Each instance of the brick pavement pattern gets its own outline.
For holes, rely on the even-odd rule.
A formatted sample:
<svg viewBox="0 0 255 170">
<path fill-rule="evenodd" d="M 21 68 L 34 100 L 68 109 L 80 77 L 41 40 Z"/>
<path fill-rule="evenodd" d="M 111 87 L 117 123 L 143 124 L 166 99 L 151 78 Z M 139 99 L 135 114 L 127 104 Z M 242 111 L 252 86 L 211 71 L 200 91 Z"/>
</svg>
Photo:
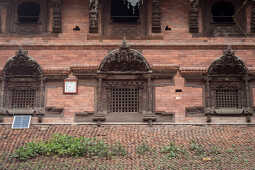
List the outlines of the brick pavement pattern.
<svg viewBox="0 0 255 170">
<path fill-rule="evenodd" d="M 8 126 L 0 126 L 0 169 L 90 169 L 162 169 L 227 169 L 246 169 L 251 170 L 255 169 L 255 126 L 201 126 L 181 125 L 177 126 L 171 125 L 159 125 L 151 127 L 143 125 L 107 125 L 99 127 L 90 125 L 69 126 L 68 125 L 34 126 L 29 129 L 19 130 L 13 130 Z M 93 137 L 103 140 L 110 145 L 114 143 L 119 142 L 123 145 L 127 152 L 126 156 L 113 157 L 112 159 L 100 158 L 61 158 L 56 156 L 48 157 L 40 157 L 24 162 L 9 159 L 9 155 L 14 152 L 14 150 L 28 142 L 46 140 L 56 133 L 61 134 L 65 134 L 76 137 L 84 136 L 85 137 Z M 160 152 L 160 148 L 169 144 L 171 142 L 177 146 L 181 146 L 187 150 L 188 157 L 182 157 L 170 158 Z M 196 142 L 198 146 L 202 146 L 208 155 L 196 155 L 189 149 L 191 141 Z M 149 147 L 153 149 L 153 152 L 147 153 L 140 155 L 135 151 L 142 143 L 146 143 Z M 212 153 L 211 147 L 217 148 L 217 153 Z"/>
</svg>

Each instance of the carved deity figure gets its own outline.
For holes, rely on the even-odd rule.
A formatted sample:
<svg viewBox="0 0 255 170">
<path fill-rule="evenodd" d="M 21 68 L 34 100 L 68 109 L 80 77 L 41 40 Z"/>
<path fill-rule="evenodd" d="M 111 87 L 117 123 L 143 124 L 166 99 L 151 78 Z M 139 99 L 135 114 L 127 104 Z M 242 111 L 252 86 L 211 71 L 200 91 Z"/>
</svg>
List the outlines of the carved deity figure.
<svg viewBox="0 0 255 170">
<path fill-rule="evenodd" d="M 98 22 L 98 0 L 90 0 L 89 5 L 89 12 L 90 24 L 90 28 L 95 29 L 97 28 Z"/>
</svg>

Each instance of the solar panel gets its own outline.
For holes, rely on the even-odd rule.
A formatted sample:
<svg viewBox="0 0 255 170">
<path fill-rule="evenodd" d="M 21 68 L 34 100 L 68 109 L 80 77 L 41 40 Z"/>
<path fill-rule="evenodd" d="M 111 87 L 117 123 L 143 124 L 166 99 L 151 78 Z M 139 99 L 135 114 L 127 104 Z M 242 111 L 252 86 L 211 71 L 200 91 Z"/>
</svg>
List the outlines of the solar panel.
<svg viewBox="0 0 255 170">
<path fill-rule="evenodd" d="M 29 128 L 31 119 L 31 116 L 29 115 L 26 115 L 22 116 L 14 116 L 14 117 L 12 125 L 12 129 L 18 129 Z"/>
</svg>

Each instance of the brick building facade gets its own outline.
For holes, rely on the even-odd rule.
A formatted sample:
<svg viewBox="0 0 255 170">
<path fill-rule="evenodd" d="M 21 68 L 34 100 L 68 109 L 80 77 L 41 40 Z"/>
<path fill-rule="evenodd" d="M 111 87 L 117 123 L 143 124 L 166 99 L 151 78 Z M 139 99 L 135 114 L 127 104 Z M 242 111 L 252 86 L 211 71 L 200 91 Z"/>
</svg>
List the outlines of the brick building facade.
<svg viewBox="0 0 255 170">
<path fill-rule="evenodd" d="M 134 6 L 128 1 L 122 0 L 0 0 L 0 32 L 1 104 L 1 123 L 11 122 L 13 115 L 33 114 L 33 122 L 48 123 L 63 123 L 104 121 L 109 122 L 137 122 L 150 121 L 173 123 L 243 123 L 254 121 L 253 114 L 255 84 L 254 80 L 255 68 L 255 48 L 254 44 L 255 22 L 255 3 L 251 0 L 141 0 Z"/>
</svg>

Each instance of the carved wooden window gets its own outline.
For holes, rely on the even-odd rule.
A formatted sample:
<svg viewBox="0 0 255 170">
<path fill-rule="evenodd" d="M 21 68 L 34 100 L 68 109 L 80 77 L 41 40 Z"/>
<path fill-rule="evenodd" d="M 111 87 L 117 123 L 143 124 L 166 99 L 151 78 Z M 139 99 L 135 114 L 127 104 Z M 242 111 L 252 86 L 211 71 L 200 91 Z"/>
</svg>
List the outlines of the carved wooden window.
<svg viewBox="0 0 255 170">
<path fill-rule="evenodd" d="M 246 18 L 246 5 L 244 5 L 242 0 L 234 0 L 236 1 L 228 0 L 203 0 L 199 2 L 202 9 L 202 12 L 203 34 L 207 36 L 242 36 L 246 34 Z"/>
<path fill-rule="evenodd" d="M 139 10 L 137 6 L 135 7 L 131 7 L 126 4 L 128 3 L 123 0 L 111 0 L 111 17 L 113 22 L 123 22 L 136 23 L 139 18 Z"/>
<path fill-rule="evenodd" d="M 48 12 L 49 12 L 48 7 L 48 1 L 42 0 L 13 0 L 9 2 L 7 26 L 8 30 L 12 33 L 27 34 L 35 34 L 47 32 L 48 26 L 48 17 L 49 19 Z"/>
<path fill-rule="evenodd" d="M 106 114 L 107 113 L 142 113 L 146 112 L 151 113 L 152 111 L 152 97 L 151 74 L 151 69 L 148 63 L 145 59 L 140 52 L 134 49 L 130 49 L 125 40 L 124 40 L 121 47 L 110 52 L 104 59 L 101 63 L 98 69 L 99 76 L 98 79 L 98 89 L 97 112 Z"/>
<path fill-rule="evenodd" d="M 235 14 L 235 10 L 233 4 L 231 2 L 226 2 L 222 1 L 214 3 L 211 10 L 212 14 L 212 21 L 215 23 L 219 24 L 234 23 L 233 16 Z"/>
<path fill-rule="evenodd" d="M 238 90 L 236 89 L 230 89 L 218 88 L 220 89 L 216 89 L 215 94 L 216 92 L 215 96 L 216 100 L 216 108 L 238 108 L 239 106 L 239 99 Z"/>
<path fill-rule="evenodd" d="M 214 61 L 210 66 L 208 70 L 208 74 L 206 86 L 206 107 L 209 108 L 207 112 L 214 113 L 242 113 L 244 109 L 250 107 L 250 99 L 249 95 L 250 93 L 248 81 L 247 69 L 244 63 L 240 59 L 240 58 L 236 56 L 233 50 L 229 47 L 223 51 L 223 56 Z"/>
<path fill-rule="evenodd" d="M 40 13 L 40 4 L 33 2 L 25 2 L 20 4 L 19 3 L 18 10 L 18 19 L 19 23 L 25 23 L 23 24 L 28 23 L 26 24 L 33 23 L 37 23 L 39 21 Z"/>
<path fill-rule="evenodd" d="M 109 90 L 110 94 L 108 94 L 110 98 L 108 110 L 108 112 L 139 112 L 139 88 L 111 88 L 113 89 Z"/>
<path fill-rule="evenodd" d="M 3 79 L 4 79 L 2 87 L 1 100 L 1 107 L 4 107 L 6 109 L 14 109 L 10 111 L 14 113 L 16 111 L 29 109 L 36 109 L 34 110 L 40 109 L 40 110 L 44 108 L 44 94 L 45 88 L 43 78 L 42 71 L 40 67 L 32 57 L 28 56 L 28 52 L 20 49 L 15 56 L 8 60 L 3 70 Z"/>
</svg>

